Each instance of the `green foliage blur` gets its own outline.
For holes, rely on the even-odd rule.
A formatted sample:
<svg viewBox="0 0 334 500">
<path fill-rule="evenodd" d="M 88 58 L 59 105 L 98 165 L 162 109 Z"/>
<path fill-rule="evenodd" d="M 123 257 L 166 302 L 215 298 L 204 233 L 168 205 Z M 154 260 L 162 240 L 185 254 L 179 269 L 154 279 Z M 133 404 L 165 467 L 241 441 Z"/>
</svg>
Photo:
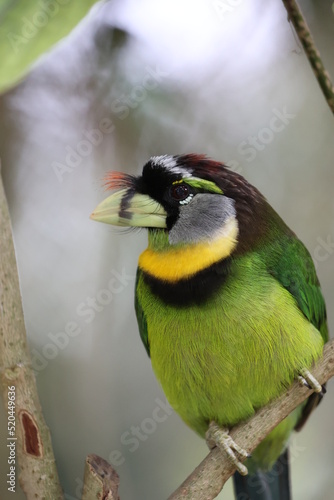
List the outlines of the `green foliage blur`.
<svg viewBox="0 0 334 500">
<path fill-rule="evenodd" d="M 0 0 L 0 59 L 1 63 L 0 82 L 0 93 L 9 89 L 24 77 L 33 63 L 56 43 L 68 34 L 87 13 L 96 0 L 82 0 L 78 1 L 72 0 Z"/>
</svg>

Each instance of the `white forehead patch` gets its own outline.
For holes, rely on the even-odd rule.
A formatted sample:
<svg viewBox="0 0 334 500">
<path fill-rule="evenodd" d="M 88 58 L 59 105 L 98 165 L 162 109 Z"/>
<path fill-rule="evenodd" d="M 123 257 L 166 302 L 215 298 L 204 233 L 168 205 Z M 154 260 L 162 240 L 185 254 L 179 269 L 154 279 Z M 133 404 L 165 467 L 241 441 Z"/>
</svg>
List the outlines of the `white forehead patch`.
<svg viewBox="0 0 334 500">
<path fill-rule="evenodd" d="M 188 170 L 181 167 L 177 165 L 177 162 L 173 156 L 169 155 L 165 155 L 161 156 L 155 156 L 150 158 L 150 161 L 154 164 L 158 166 L 162 167 L 172 173 L 182 175 L 183 179 L 185 177 L 187 178 L 192 176 L 190 172 Z"/>
</svg>

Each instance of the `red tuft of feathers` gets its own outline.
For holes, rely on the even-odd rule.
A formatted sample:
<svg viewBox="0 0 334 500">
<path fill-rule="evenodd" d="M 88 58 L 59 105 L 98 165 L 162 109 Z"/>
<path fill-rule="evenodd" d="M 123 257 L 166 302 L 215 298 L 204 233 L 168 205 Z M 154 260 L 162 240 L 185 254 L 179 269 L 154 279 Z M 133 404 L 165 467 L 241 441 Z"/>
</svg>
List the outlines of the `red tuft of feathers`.
<svg viewBox="0 0 334 500">
<path fill-rule="evenodd" d="M 121 172 L 112 171 L 107 173 L 103 179 L 103 184 L 106 190 L 113 190 L 134 188 L 135 178 L 134 176 Z"/>
</svg>

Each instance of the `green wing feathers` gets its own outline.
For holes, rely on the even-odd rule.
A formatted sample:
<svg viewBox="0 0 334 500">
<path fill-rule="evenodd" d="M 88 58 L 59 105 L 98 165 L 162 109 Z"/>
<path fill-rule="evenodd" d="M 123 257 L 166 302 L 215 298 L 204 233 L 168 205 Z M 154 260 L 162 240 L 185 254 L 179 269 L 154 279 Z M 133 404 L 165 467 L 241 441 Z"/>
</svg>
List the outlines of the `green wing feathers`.
<svg viewBox="0 0 334 500">
<path fill-rule="evenodd" d="M 280 243 L 281 251 L 279 256 L 275 262 L 268 265 L 268 270 L 295 299 L 299 308 L 310 322 L 319 330 L 325 343 L 328 339 L 328 333 L 326 317 L 326 308 L 324 300 L 311 256 L 303 243 L 294 236 L 286 236 Z M 266 255 L 270 255 L 269 251 Z"/>
</svg>

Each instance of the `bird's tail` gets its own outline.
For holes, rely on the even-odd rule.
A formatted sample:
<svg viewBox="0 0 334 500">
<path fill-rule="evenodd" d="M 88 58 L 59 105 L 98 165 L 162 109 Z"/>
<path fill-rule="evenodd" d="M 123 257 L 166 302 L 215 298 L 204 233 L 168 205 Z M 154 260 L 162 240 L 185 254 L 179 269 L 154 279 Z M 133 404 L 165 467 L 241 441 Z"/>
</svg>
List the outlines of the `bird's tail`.
<svg viewBox="0 0 334 500">
<path fill-rule="evenodd" d="M 290 486 L 288 451 L 287 449 L 278 459 L 271 470 L 267 472 L 258 471 L 247 476 L 243 476 L 236 472 L 233 477 L 234 484 L 235 498 L 237 500 L 291 500 Z"/>
</svg>

